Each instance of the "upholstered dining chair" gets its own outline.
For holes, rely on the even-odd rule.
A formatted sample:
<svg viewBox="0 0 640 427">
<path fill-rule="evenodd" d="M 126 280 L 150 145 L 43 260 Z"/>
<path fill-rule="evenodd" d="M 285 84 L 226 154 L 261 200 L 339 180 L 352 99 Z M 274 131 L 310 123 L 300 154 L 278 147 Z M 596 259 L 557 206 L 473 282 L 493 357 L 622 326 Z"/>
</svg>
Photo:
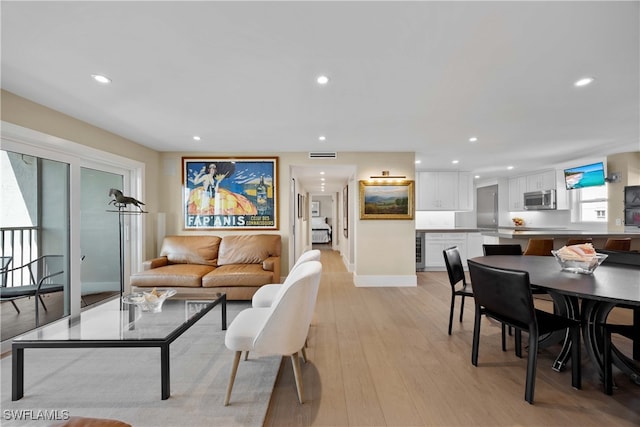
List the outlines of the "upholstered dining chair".
<svg viewBox="0 0 640 427">
<path fill-rule="evenodd" d="M 483 253 L 485 256 L 508 255 L 523 255 L 522 249 L 520 244 L 483 244 Z M 506 352 L 506 328 L 504 322 L 502 325 L 502 350 Z M 512 327 L 509 325 L 508 330 L 509 335 L 512 335 Z M 517 354 L 520 354 L 520 349 L 516 348 Z M 519 339 L 518 342 L 519 345 Z"/>
<path fill-rule="evenodd" d="M 227 348 L 235 352 L 233 364 L 224 402 L 225 407 L 229 404 L 231 394 L 242 352 L 254 351 L 264 355 L 271 354 L 277 354 L 291 357 L 299 402 L 303 403 L 304 399 L 300 363 L 298 354 L 303 347 L 308 333 L 318 291 L 322 269 L 321 263 L 317 261 L 310 261 L 304 263 L 288 276 L 292 278 L 286 281 L 283 288 L 270 307 L 247 308 L 239 313 L 230 324 L 225 335 L 225 344 Z"/>
<path fill-rule="evenodd" d="M 602 325 L 603 331 L 603 378 L 604 392 L 608 395 L 612 395 L 613 390 L 612 357 L 612 334 L 618 334 L 635 341 L 640 341 L 640 326 L 613 324 L 606 323 Z"/>
<path fill-rule="evenodd" d="M 471 283 L 467 283 L 460 255 L 457 246 L 454 246 L 443 250 L 443 254 L 448 274 L 448 276 L 451 288 L 451 299 L 448 329 L 448 334 L 451 335 L 452 331 L 452 323 L 454 310 L 455 296 L 461 296 L 460 318 L 461 323 L 463 319 L 464 303 L 466 297 L 473 297 L 473 291 Z"/>
<path fill-rule="evenodd" d="M 569 238 L 567 241 L 566 246 L 576 245 L 581 244 L 588 243 L 592 243 L 593 239 L 589 237 L 585 238 Z"/>
<path fill-rule="evenodd" d="M 553 238 L 547 238 L 539 239 L 529 238 L 528 244 L 523 253 L 523 255 L 548 256 L 552 256 L 553 244 Z"/>
<path fill-rule="evenodd" d="M 522 249 L 520 244 L 483 244 L 483 253 L 485 256 L 502 255 L 522 255 Z"/>
<path fill-rule="evenodd" d="M 502 269 L 488 266 L 469 260 L 468 262 L 471 278 L 474 284 L 475 317 L 472 350 L 472 364 L 478 367 L 478 358 L 481 323 L 482 314 L 514 327 L 518 332 L 525 331 L 529 334 L 529 349 L 527 365 L 525 392 L 525 400 L 532 405 L 534 398 L 535 382 L 539 336 L 555 331 L 569 329 L 571 334 L 572 386 L 581 389 L 580 323 L 576 320 L 535 309 L 531 292 L 529 274 L 524 271 Z"/>
<path fill-rule="evenodd" d="M 252 299 L 252 307 L 270 307 L 272 304 L 278 293 L 282 288 L 282 284 L 268 284 L 262 286 L 257 290 Z M 305 262 L 312 261 L 320 261 L 321 254 L 320 250 L 313 249 L 305 252 L 300 256 L 291 269 L 289 275 L 291 275 L 296 268 Z"/>
<path fill-rule="evenodd" d="M 608 238 L 604 246 L 604 250 L 623 251 L 630 251 L 631 245 L 631 238 Z"/>
</svg>

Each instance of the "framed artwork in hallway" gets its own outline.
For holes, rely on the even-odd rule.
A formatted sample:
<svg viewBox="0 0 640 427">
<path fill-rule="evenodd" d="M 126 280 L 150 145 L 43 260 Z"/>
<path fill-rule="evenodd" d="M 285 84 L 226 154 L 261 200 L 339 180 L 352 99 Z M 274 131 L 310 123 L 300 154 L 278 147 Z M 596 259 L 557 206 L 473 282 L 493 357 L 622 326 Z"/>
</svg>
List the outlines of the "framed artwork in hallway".
<svg viewBox="0 0 640 427">
<path fill-rule="evenodd" d="M 414 181 L 410 180 L 406 180 L 398 182 L 375 182 L 360 180 L 360 219 L 366 220 L 369 219 L 413 219 L 414 213 Z"/>
</svg>

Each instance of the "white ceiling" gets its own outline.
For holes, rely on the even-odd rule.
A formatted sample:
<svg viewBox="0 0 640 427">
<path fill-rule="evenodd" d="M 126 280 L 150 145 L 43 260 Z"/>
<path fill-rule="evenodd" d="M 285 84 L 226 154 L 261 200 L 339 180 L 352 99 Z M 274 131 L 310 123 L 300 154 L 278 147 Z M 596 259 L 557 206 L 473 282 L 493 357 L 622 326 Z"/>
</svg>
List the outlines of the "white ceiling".
<svg viewBox="0 0 640 427">
<path fill-rule="evenodd" d="M 411 151 L 421 162 L 417 169 L 455 169 L 472 171 L 484 178 L 521 173 L 589 157 L 639 150 L 640 106 L 640 2 L 630 2 L 242 2 L 160 2 L 20 2 L 2 1 L 2 88 L 159 151 L 203 152 Z M 582 88 L 573 87 L 573 82 L 584 75 L 596 77 L 595 84 Z M 97 85 L 89 75 L 102 73 L 114 80 L 110 86 Z M 332 80 L 324 88 L 314 83 L 317 75 L 326 74 Z M 467 142 L 472 135 L 480 138 L 476 144 Z M 318 141 L 319 134 L 328 136 L 325 142 Z"/>
</svg>

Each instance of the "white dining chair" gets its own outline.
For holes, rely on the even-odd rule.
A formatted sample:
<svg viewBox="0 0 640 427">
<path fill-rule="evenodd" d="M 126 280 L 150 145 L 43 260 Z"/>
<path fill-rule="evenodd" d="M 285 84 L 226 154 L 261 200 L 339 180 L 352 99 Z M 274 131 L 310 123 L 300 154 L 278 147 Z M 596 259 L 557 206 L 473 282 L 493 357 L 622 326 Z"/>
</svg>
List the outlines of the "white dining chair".
<svg viewBox="0 0 640 427">
<path fill-rule="evenodd" d="M 263 355 L 277 354 L 291 357 L 299 402 L 303 403 L 303 390 L 299 354 L 305 344 L 317 296 L 322 269 L 322 265 L 317 261 L 310 261 L 304 263 L 290 273 L 291 279 L 286 281 L 270 307 L 256 307 L 248 308 L 240 312 L 234 319 L 227 330 L 225 337 L 225 344 L 227 348 L 235 352 L 234 359 L 227 389 L 224 405 L 228 406 L 242 352 L 256 352 Z"/>
<path fill-rule="evenodd" d="M 252 299 L 252 307 L 270 307 L 277 296 L 278 292 L 282 290 L 282 284 L 267 284 L 260 287 L 254 295 Z M 290 277 L 297 267 L 306 262 L 311 261 L 319 261 L 321 254 L 320 250 L 314 249 L 305 252 L 300 256 L 291 269 L 287 279 Z"/>
</svg>

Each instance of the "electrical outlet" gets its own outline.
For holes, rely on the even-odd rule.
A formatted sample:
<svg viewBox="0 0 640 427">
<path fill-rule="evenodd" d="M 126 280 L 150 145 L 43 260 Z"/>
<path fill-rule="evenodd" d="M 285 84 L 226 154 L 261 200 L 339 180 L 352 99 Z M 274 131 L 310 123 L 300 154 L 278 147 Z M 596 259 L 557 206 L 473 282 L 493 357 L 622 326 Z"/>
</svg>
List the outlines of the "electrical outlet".
<svg viewBox="0 0 640 427">
<path fill-rule="evenodd" d="M 616 226 L 620 226 L 621 224 L 621 218 L 616 218 L 615 220 L 615 224 Z"/>
</svg>

